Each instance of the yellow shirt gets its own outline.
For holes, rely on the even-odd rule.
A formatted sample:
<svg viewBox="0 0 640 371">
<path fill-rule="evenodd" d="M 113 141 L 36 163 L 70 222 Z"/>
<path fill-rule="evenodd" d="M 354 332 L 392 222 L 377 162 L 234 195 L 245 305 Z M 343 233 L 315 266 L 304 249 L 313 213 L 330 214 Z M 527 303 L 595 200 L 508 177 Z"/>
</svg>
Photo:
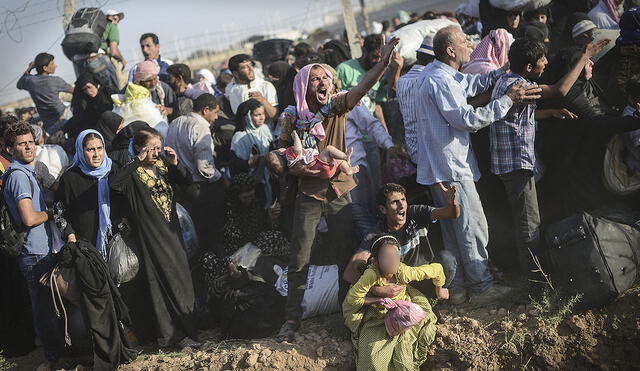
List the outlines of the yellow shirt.
<svg viewBox="0 0 640 371">
<path fill-rule="evenodd" d="M 391 299 L 394 300 L 406 300 L 406 285 L 410 282 L 431 279 L 435 286 L 442 286 L 445 282 L 445 275 L 442 265 L 438 263 L 427 264 L 416 267 L 411 267 L 401 263 L 398 271 L 395 276 L 397 281 L 395 284 L 405 286 L 399 295 Z M 350 288 L 345 299 L 345 304 L 354 307 L 355 310 L 359 310 L 365 303 L 365 298 L 373 286 L 384 286 L 390 284 L 384 282 L 377 267 L 371 265 L 365 271 L 358 281 Z"/>
</svg>

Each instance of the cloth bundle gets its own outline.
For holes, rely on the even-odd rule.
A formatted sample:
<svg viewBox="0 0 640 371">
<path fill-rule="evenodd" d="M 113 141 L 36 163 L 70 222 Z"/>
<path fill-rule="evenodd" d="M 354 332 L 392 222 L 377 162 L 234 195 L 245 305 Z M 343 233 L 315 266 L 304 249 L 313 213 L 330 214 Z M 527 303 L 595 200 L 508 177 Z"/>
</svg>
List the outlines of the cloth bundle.
<svg viewBox="0 0 640 371">
<path fill-rule="evenodd" d="M 402 300 L 393 300 L 389 298 L 382 298 L 379 303 L 388 309 L 384 321 L 387 332 L 391 337 L 397 336 L 405 332 L 409 328 L 417 324 L 424 319 L 426 315 L 422 308 L 416 304 Z"/>
<path fill-rule="evenodd" d="M 115 106 L 113 112 L 123 117 L 125 126 L 134 121 L 143 121 L 160 132 L 164 138 L 168 130 L 168 125 L 167 118 L 161 114 L 156 105 L 151 99 L 151 95 L 148 89 L 142 86 L 131 83 L 129 83 L 125 91 L 124 95 L 115 94 L 111 96 Z"/>
</svg>

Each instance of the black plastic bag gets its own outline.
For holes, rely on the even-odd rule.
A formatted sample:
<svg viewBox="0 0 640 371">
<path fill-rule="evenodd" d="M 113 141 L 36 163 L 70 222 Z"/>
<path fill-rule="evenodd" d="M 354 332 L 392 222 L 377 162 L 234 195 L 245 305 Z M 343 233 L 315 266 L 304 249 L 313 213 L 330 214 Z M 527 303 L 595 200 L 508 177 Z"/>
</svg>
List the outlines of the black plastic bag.
<svg viewBox="0 0 640 371">
<path fill-rule="evenodd" d="M 131 281 L 137 275 L 139 268 L 139 262 L 138 257 L 134 250 L 130 239 L 125 240 L 124 233 L 118 230 L 109 240 L 107 244 L 107 264 L 112 278 L 117 285 Z"/>
</svg>

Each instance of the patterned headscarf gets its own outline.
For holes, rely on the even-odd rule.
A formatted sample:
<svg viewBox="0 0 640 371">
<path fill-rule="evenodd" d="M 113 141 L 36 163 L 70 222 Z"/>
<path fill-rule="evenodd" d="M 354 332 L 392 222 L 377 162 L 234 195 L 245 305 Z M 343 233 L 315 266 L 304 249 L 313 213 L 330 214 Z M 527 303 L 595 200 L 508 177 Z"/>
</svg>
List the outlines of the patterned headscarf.
<svg viewBox="0 0 640 371">
<path fill-rule="evenodd" d="M 150 79 L 154 76 L 157 76 L 160 72 L 160 67 L 156 60 L 146 60 L 141 62 L 136 65 L 136 69 L 134 75 L 134 82 L 137 83 L 141 81 L 145 81 Z"/>
<path fill-rule="evenodd" d="M 470 55 L 470 62 L 463 66 L 462 71 L 463 73 L 479 74 L 486 73 L 500 68 L 508 62 L 508 54 L 510 46 L 513 41 L 513 36 L 507 30 L 501 28 L 493 30 L 486 36 L 482 40 Z"/>
</svg>

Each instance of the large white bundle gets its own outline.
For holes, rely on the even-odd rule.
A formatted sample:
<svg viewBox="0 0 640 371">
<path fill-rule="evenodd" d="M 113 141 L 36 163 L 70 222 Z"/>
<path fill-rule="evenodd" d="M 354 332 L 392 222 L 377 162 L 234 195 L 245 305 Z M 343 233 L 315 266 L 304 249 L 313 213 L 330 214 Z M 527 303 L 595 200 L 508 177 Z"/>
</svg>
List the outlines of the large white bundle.
<svg viewBox="0 0 640 371">
<path fill-rule="evenodd" d="M 430 34 L 434 35 L 442 28 L 452 25 L 456 25 L 458 24 L 448 19 L 435 19 L 433 20 L 425 20 L 416 22 L 405 26 L 391 34 L 391 37 L 396 37 L 400 39 L 399 43 L 396 49 L 405 60 L 406 65 L 415 63 L 417 59 L 416 52 L 422 43 L 425 37 Z"/>
<path fill-rule="evenodd" d="M 36 159 L 44 163 L 48 168 L 51 175 L 57 180 L 59 178 L 69 165 L 69 159 L 66 153 L 62 147 L 58 145 L 46 144 L 41 146 L 36 146 Z"/>
<path fill-rule="evenodd" d="M 479 5 L 480 0 L 466 0 L 464 3 L 460 4 L 456 10 L 456 13 L 468 16 L 475 18 L 480 18 Z"/>
<path fill-rule="evenodd" d="M 490 4 L 496 8 L 503 9 L 509 11 L 520 11 L 524 12 L 537 9 L 545 6 L 551 3 L 551 0 L 489 0 Z"/>
<path fill-rule="evenodd" d="M 125 127 L 133 121 L 143 121 L 153 128 L 159 131 L 163 137 L 166 137 L 168 126 L 167 118 L 160 113 L 160 111 L 150 97 L 146 97 L 144 98 L 138 98 L 132 101 L 126 101 L 121 104 L 114 107 L 113 112 L 123 117 Z"/>
</svg>

